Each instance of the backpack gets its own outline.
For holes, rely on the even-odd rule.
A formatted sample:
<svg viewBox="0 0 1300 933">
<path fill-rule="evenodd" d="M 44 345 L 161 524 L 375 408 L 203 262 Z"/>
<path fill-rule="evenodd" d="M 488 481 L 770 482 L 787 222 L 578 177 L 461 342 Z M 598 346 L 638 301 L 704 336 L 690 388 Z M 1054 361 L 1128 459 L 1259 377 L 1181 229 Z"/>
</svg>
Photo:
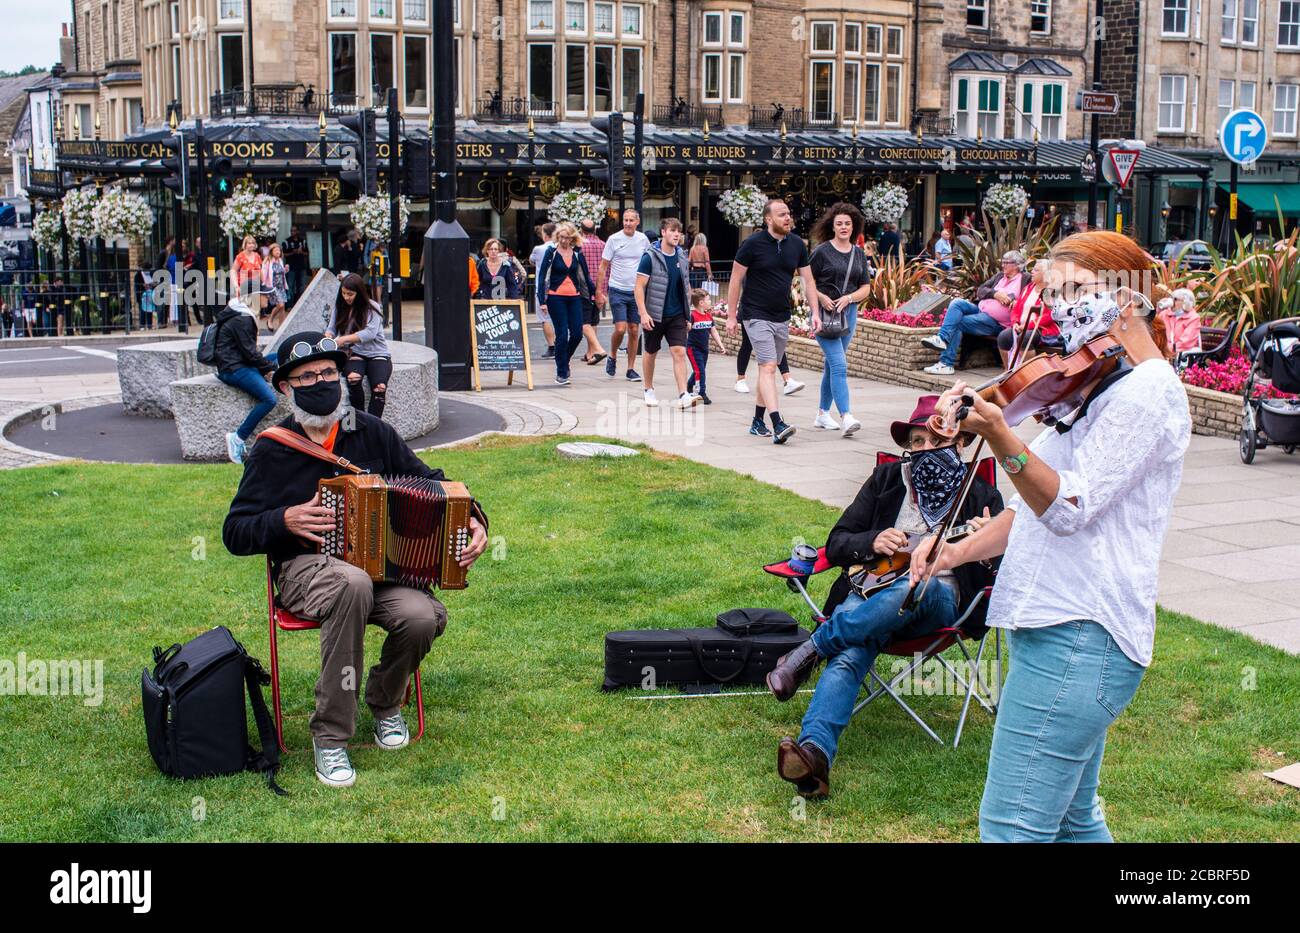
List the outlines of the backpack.
<svg viewBox="0 0 1300 933">
<path fill-rule="evenodd" d="M 214 627 L 183 645 L 174 644 L 168 649 L 153 648 L 154 670 L 142 670 L 142 702 L 148 748 L 161 772 L 181 779 L 255 771 L 263 774 L 269 787 L 279 795 L 288 795 L 274 781 L 279 765 L 279 751 L 276 734 L 260 688 L 271 680 L 256 659 L 251 657 L 225 626 Z M 261 746 L 260 752 L 248 744 L 245 692 L 252 704 Z"/>
<path fill-rule="evenodd" d="M 217 366 L 217 339 L 221 321 L 204 326 L 200 336 L 196 354 L 197 362 L 209 366 Z"/>
</svg>

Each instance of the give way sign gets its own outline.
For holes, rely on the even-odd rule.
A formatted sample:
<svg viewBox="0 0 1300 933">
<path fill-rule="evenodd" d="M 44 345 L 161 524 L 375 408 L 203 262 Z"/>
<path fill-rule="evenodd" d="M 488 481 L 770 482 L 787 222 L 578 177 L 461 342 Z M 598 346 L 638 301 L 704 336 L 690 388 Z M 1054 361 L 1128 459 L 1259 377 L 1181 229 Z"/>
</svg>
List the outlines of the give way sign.
<svg viewBox="0 0 1300 933">
<path fill-rule="evenodd" d="M 1140 154 L 1140 150 L 1132 149 L 1112 149 L 1107 152 L 1109 160 L 1114 170 L 1115 179 L 1121 189 L 1125 188 L 1132 175 Z"/>
</svg>

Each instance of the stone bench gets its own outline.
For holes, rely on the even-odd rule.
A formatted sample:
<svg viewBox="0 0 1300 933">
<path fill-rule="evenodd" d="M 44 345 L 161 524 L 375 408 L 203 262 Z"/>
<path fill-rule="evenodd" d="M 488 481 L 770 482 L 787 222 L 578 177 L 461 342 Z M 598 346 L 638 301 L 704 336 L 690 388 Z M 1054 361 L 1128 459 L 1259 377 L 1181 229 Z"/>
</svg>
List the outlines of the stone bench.
<svg viewBox="0 0 1300 933">
<path fill-rule="evenodd" d="M 213 372 L 176 380 L 169 384 L 171 410 L 175 418 L 183 456 L 186 460 L 217 461 L 226 459 L 225 435 L 239 426 L 253 406 L 251 396 L 220 381 Z M 436 351 L 419 345 L 390 341 L 394 370 L 388 385 L 384 420 L 393 426 L 404 439 L 419 437 L 437 429 L 439 419 Z M 282 396 L 277 406 L 258 426 L 259 431 L 291 414 L 287 400 Z"/>
</svg>

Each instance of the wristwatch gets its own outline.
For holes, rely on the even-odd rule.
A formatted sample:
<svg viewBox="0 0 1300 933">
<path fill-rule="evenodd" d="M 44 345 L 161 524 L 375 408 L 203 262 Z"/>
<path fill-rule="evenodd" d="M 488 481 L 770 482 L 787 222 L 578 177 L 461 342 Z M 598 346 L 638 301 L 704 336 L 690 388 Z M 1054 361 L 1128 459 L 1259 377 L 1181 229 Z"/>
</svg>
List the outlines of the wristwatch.
<svg viewBox="0 0 1300 933">
<path fill-rule="evenodd" d="M 1009 474 L 1013 475 L 1022 471 L 1027 464 L 1029 456 L 1028 448 L 1024 448 L 1019 454 L 1002 458 L 1000 462 L 1004 470 Z"/>
</svg>

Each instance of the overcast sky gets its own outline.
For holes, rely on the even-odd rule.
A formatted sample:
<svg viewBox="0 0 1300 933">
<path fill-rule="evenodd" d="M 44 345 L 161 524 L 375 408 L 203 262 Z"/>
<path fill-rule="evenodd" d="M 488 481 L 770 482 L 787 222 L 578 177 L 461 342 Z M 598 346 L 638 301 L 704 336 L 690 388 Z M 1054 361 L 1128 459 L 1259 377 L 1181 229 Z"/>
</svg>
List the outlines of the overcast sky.
<svg viewBox="0 0 1300 933">
<path fill-rule="evenodd" d="M 16 71 L 29 64 L 48 70 L 58 59 L 58 39 L 61 33 L 61 23 L 68 21 L 72 5 L 66 0 L 0 0 L 0 70 Z"/>
</svg>

